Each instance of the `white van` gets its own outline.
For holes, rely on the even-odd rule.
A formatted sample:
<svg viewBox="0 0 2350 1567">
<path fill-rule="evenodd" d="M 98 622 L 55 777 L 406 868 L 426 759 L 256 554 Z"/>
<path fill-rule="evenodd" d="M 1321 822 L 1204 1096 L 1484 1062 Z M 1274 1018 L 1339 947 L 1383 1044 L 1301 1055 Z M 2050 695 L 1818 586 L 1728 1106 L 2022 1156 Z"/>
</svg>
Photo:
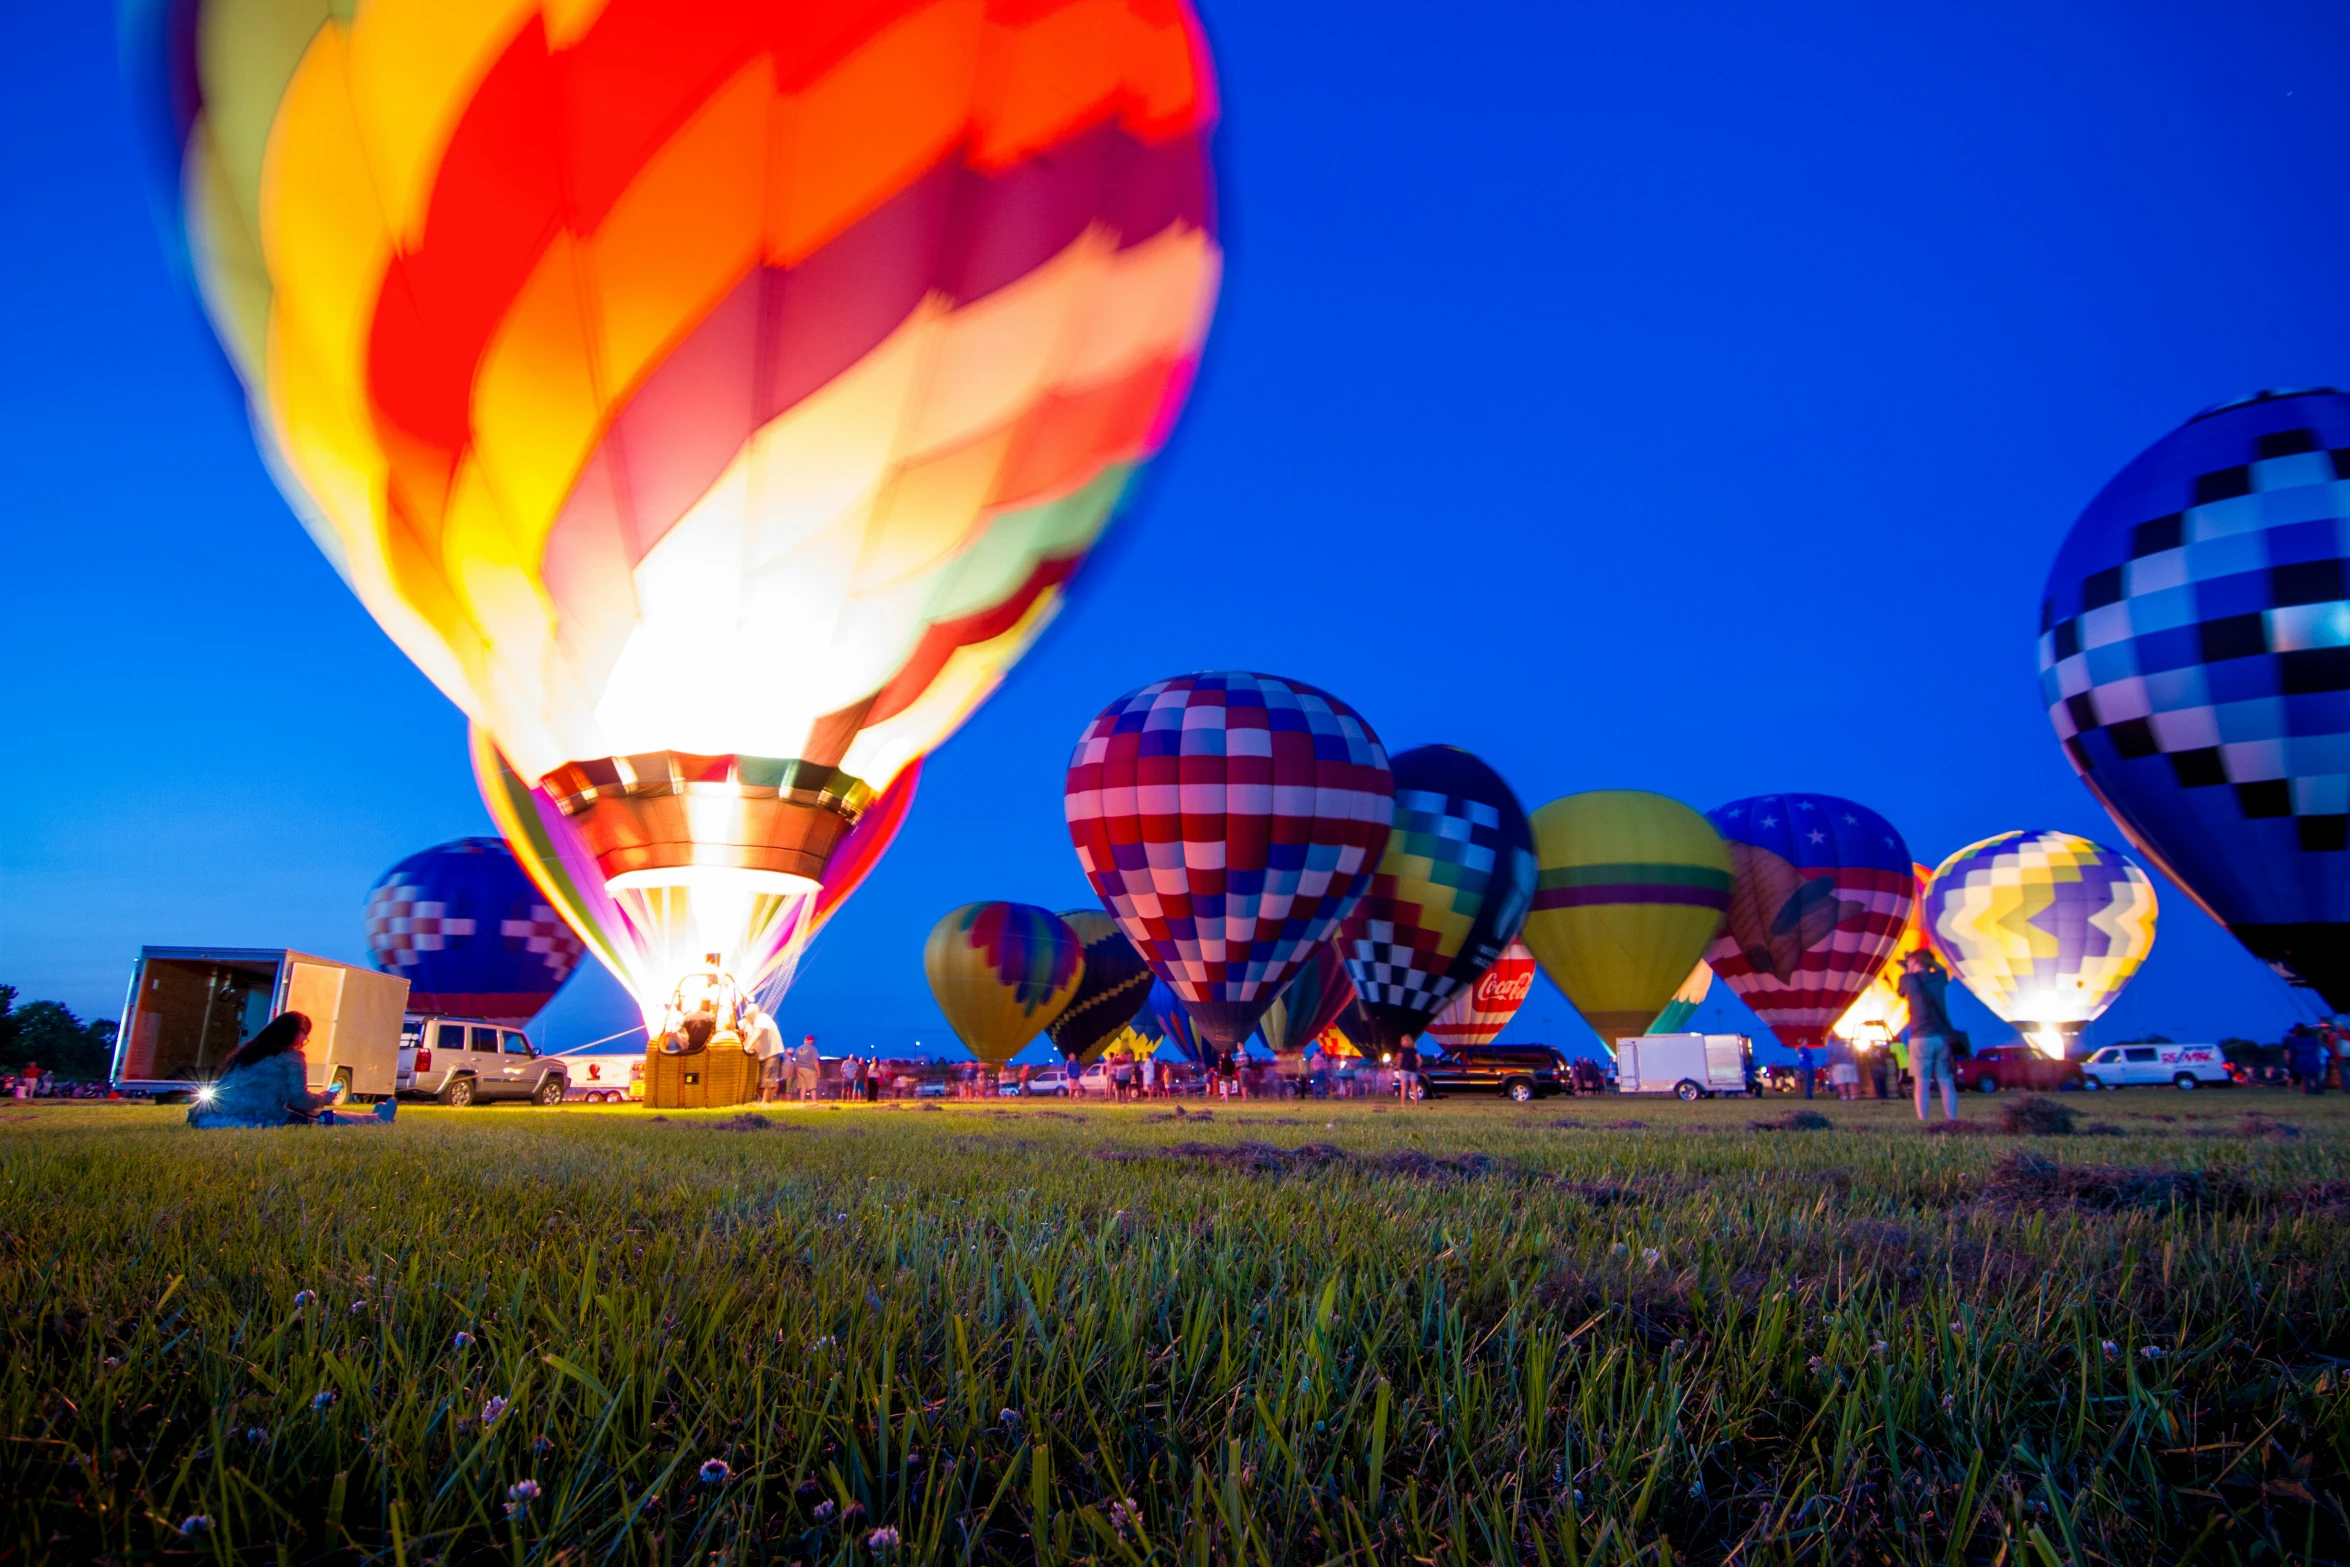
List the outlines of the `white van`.
<svg viewBox="0 0 2350 1567">
<path fill-rule="evenodd" d="M 2091 1090 L 2166 1084 L 2185 1091 L 2208 1085 L 2229 1086 L 2235 1081 L 2219 1044 L 2161 1044 L 2108 1046 L 2097 1051 L 2082 1062 L 2084 1088 Z"/>
<path fill-rule="evenodd" d="M 1671 1093 L 1688 1102 L 1718 1094 L 1738 1096 L 1750 1091 L 1751 1044 L 1747 1036 L 1677 1033 L 1626 1037 L 1616 1040 L 1617 1089 L 1619 1093 Z"/>
</svg>

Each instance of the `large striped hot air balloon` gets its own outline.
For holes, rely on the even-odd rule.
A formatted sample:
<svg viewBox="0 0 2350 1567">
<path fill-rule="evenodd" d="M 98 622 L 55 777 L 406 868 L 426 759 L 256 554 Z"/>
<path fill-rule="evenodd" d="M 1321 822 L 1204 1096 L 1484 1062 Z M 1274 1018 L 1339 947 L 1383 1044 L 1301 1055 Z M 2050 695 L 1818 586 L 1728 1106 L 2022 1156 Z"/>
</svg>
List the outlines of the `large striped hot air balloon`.
<svg viewBox="0 0 2350 1567">
<path fill-rule="evenodd" d="M 1929 879 L 1918 924 L 1954 974 L 1993 1012 L 2050 1057 L 2067 1055 L 2082 1028 L 2104 1012 L 2149 955 L 2156 935 L 2157 898 L 2150 878 L 2125 855 L 2074 834 L 2044 831 L 2004 833 L 1961 849 L 1938 866 Z"/>
<path fill-rule="evenodd" d="M 1098 897 L 1211 1046 L 1235 1049 L 1363 894 L 1387 843 L 1394 803 L 1390 768 L 1377 735 L 1350 707 L 1316 688 L 1266 675 L 1234 672 L 1187 675 L 1155 682 L 1113 702 L 1088 725 L 1072 757 L 1065 783 L 1065 812 L 1075 852 Z"/>
<path fill-rule="evenodd" d="M 1677 801 L 1644 791 L 1604 790 L 1567 796 L 1539 808 L 1531 818 L 1539 864 L 1538 887 L 1523 937 L 1545 971 L 1612 1051 L 1615 1039 L 1644 1032 L 1674 996 L 1720 927 L 1731 884 L 1731 861 L 1720 836 L 1701 814 Z"/>
<path fill-rule="evenodd" d="M 952 910 L 933 929 L 924 954 L 925 971 L 937 1002 L 961 1041 L 981 1060 L 999 1064 L 1010 1059 L 1056 1019 L 1077 992 L 1084 970 L 1082 947 L 1076 933 L 1050 911 L 1024 904 L 988 901 Z"/>
<path fill-rule="evenodd" d="M 1523 808 L 1506 782 L 1483 760 L 1455 746 L 1431 745 L 1401 753 L 1390 761 L 1396 799 L 1392 829 L 1371 885 L 1343 922 L 1336 943 L 1381 1053 L 1396 1049 L 1419 1034 L 1452 997 L 1482 974 L 1520 932 L 1535 891 L 1536 867 L 1531 834 Z"/>
<path fill-rule="evenodd" d="M 249 399 L 256 436 L 311 533 L 389 634 L 475 723 L 521 786 L 544 796 L 559 854 L 621 910 L 659 974 L 623 973 L 650 1017 L 674 977 L 715 949 L 735 974 L 759 967 L 777 927 L 804 929 L 835 855 L 873 803 L 982 701 L 1055 613 L 1071 575 L 1163 438 L 1190 382 L 1219 275 L 1206 147 L 1215 99 L 1201 33 L 1183 0 L 601 0 L 133 1 L 131 36 L 169 172 L 174 234 Z"/>
<path fill-rule="evenodd" d="M 1723 932 L 1707 955 L 1709 965 L 1790 1049 L 1822 1048 L 1836 1021 L 1883 970 L 1911 917 L 1917 894 L 1910 855 L 1898 832 L 1876 812 L 1854 802 L 1828 795 L 1792 794 L 1741 799 L 1707 814 L 1728 844 L 1736 868 Z"/>
</svg>

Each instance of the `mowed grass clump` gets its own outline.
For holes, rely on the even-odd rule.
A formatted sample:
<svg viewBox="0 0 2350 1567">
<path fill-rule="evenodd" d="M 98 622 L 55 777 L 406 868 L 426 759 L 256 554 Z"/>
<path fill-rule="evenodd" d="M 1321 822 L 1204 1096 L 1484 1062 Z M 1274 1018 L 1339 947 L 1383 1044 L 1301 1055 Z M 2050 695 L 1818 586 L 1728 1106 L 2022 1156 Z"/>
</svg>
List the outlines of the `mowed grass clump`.
<svg viewBox="0 0 2350 1567">
<path fill-rule="evenodd" d="M 1798 1137 L 1749 1131 L 1752 1104 L 1641 1105 L 1634 1130 L 1625 1103 L 1250 1106 L 1176 1120 L 1155 1108 L 859 1108 L 655 1118 L 641 1111 L 408 1110 L 393 1128 L 190 1134 L 169 1110 L 52 1107 L 0 1113 L 0 1560 L 751 1562 L 1468 1562 L 2325 1560 L 2347 1554 L 2350 1131 L 2332 1102 L 2257 1096 L 2301 1135 L 2246 1130 L 2249 1093 L 2109 1097 L 2118 1136 L 1926 1138 L 1894 1105 L 1815 1103 L 1832 1127 Z"/>
</svg>

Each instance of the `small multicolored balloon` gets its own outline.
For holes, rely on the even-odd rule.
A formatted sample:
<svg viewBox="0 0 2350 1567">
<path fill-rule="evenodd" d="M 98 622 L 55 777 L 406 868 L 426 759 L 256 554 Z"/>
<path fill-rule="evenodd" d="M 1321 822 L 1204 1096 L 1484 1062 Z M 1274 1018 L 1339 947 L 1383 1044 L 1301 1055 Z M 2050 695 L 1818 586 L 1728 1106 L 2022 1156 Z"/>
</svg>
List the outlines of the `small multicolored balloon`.
<svg viewBox="0 0 2350 1567">
<path fill-rule="evenodd" d="M 1494 962 L 1523 926 L 1535 891 L 1536 862 L 1526 813 L 1505 781 L 1483 760 L 1457 747 L 1432 745 L 1401 753 L 1391 760 L 1395 805 L 1392 830 L 1369 888 L 1342 924 L 1336 942 L 1381 1052 L 1394 1050 L 1423 1031 L 1436 1013 Z"/>
<path fill-rule="evenodd" d="M 1066 1061 L 1083 1063 L 1097 1059 L 1120 1032 L 1128 1027 L 1143 1004 L 1152 979 L 1147 966 L 1110 917 L 1098 909 L 1063 911 L 1060 917 L 1079 938 L 1084 958 L 1083 977 L 1074 998 L 1045 1030 Z"/>
<path fill-rule="evenodd" d="M 1267 675 L 1235 672 L 1186 675 L 1155 682 L 1109 704 L 1081 736 L 1065 778 L 1065 814 L 1078 859 L 1098 897 L 1162 982 L 1183 1002 L 1203 1039 L 1236 1049 L 1366 890 L 1388 841 L 1394 804 L 1390 767 L 1375 731 L 1347 705 L 1317 688 Z"/>
<path fill-rule="evenodd" d="M 2044 700 L 2069 761 L 2132 845 L 2258 956 L 2292 982 L 2316 989 L 2333 1011 L 2350 1011 L 2350 482 L 2350 394 L 2322 389 L 2261 394 L 2204 411 L 2137 457 L 2092 500 L 2062 544 L 2047 580 L 2038 650 Z"/>
<path fill-rule="evenodd" d="M 585 946 L 533 884 L 504 842 L 491 838 L 465 838 L 410 856 L 388 871 L 369 894 L 364 915 L 371 961 L 378 970 L 409 979 L 409 1010 L 420 1013 L 474 1017 L 520 1026 L 544 1008 L 584 956 Z"/>
<path fill-rule="evenodd" d="M 933 993 L 958 1037 L 982 1061 L 1001 1064 L 1028 1044 L 1066 1008 L 1079 988 L 1085 966 L 1079 936 L 1051 911 L 1019 903 L 990 902 L 967 905 L 951 912 L 935 926 L 925 949 L 925 968 Z"/>
<path fill-rule="evenodd" d="M 2154 944 L 2158 904 L 2151 878 L 2124 854 L 2070 833 L 2017 831 L 2001 834 L 1961 849 L 1935 869 L 1926 885 L 1920 922 L 1926 938 L 1952 971 L 1996 1016 L 2014 1026 L 2047 1055 L 2064 1055 L 2080 1029 L 2103 1013 L 2144 962 Z"/>
<path fill-rule="evenodd" d="M 1724 930 L 1706 957 L 1713 970 L 1789 1048 L 1822 1048 L 1834 1024 L 1883 969 L 1911 916 L 1917 892 L 1909 853 L 1898 832 L 1873 810 L 1837 796 L 1787 793 L 1740 800 L 1707 814 L 1729 847 L 1735 870 Z"/>
<path fill-rule="evenodd" d="M 1603 790 L 1570 795 L 1539 808 L 1532 817 L 1539 867 L 1538 886 L 1524 938 L 1545 971 L 1612 1052 L 1615 1039 L 1645 1032 L 1676 993 L 1719 930 L 1731 888 L 1731 860 L 1721 837 L 1703 815 L 1678 801 L 1645 791 Z"/>
<path fill-rule="evenodd" d="M 1142 1012 L 1135 1020 L 1138 1031 L 1154 1041 L 1171 1041 L 1185 1059 L 1196 1064 L 1207 1064 L 1218 1048 L 1202 1037 L 1187 1006 L 1163 980 L 1156 980 L 1151 986 Z"/>
<path fill-rule="evenodd" d="M 1514 1018 L 1531 991 L 1538 965 L 1531 951 L 1522 940 L 1513 940 L 1474 983 L 1462 988 L 1426 1028 L 1422 1039 L 1447 1050 L 1490 1044 Z"/>
<path fill-rule="evenodd" d="M 1356 994 L 1335 941 L 1319 946 L 1260 1021 L 1258 1032 L 1276 1056 L 1300 1055 L 1355 999 Z"/>
</svg>

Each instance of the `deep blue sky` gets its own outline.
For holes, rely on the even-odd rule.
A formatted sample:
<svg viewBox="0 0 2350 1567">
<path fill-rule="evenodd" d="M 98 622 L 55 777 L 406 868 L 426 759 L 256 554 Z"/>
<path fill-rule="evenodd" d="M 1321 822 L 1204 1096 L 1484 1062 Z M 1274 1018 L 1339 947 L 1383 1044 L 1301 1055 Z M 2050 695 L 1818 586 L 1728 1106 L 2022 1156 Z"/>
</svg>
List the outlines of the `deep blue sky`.
<svg viewBox="0 0 2350 1567">
<path fill-rule="evenodd" d="M 1367 714 L 1393 748 L 1446 740 L 1485 754 L 1532 805 L 1585 787 L 1650 787 L 1700 806 L 1784 788 L 1848 794 L 1886 813 L 1927 863 L 2000 829 L 2054 827 L 2119 841 L 2064 761 L 2036 698 L 2033 646 L 2042 576 L 2069 521 L 2120 464 L 2204 405 L 2260 386 L 2350 382 L 2350 7 L 2307 4 L 1590 5 L 1555 1 L 1454 7 L 1210 0 L 1226 113 L 1219 144 L 1230 268 L 1202 382 L 1177 437 L 1074 608 L 1010 684 L 933 762 L 909 830 L 820 943 L 782 1020 L 842 1050 L 946 1038 L 921 974 L 922 937 L 948 907 L 996 896 L 1067 908 L 1091 901 L 1060 823 L 1067 749 L 1100 705 L 1155 676 L 1251 666 L 1326 685 Z M 152 232 L 106 6 L 10 6 L 0 22 L 0 140 L 11 196 L 0 219 L 0 496 L 5 496 L 6 765 L 0 768 L 0 980 L 111 1016 L 140 943 L 282 944 L 362 957 L 361 899 L 376 873 L 418 847 L 488 829 L 464 760 L 462 720 L 371 624 L 276 496 Z M 2099 1032 L 2274 1035 L 2296 1012 L 2284 987 L 2166 884 L 2158 949 Z M 552 1008 L 544 1030 L 562 1047 L 633 1020 L 615 985 L 590 974 Z M 1512 1037 L 1588 1038 L 1544 983 Z"/>
</svg>

